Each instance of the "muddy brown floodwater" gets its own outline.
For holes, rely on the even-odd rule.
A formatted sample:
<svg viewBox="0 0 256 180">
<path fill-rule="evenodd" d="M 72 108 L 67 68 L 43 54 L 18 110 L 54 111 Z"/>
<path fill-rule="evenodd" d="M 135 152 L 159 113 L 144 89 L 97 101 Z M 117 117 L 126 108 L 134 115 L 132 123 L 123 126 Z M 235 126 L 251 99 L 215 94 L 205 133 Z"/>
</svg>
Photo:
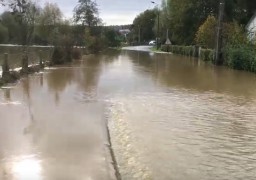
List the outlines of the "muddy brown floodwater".
<svg viewBox="0 0 256 180">
<path fill-rule="evenodd" d="M 215 67 L 198 60 L 181 56 L 124 50 L 120 51 L 112 50 L 99 55 L 86 56 L 83 61 L 76 62 L 72 65 L 48 69 L 41 73 L 33 75 L 23 79 L 15 85 L 0 90 L 0 180 L 110 180 L 114 179 L 115 174 L 109 150 L 106 127 L 108 123 L 112 145 L 121 176 L 123 180 L 229 180 L 252 180 L 256 178 L 256 74 L 231 70 L 224 67 Z"/>
</svg>

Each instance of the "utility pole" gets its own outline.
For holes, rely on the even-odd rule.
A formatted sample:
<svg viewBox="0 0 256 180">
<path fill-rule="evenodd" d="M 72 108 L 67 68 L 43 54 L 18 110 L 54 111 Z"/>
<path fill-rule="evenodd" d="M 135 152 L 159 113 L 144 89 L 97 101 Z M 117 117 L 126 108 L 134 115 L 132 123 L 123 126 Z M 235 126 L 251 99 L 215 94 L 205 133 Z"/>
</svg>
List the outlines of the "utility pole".
<svg viewBox="0 0 256 180">
<path fill-rule="evenodd" d="M 216 42 L 215 58 L 215 62 L 213 62 L 217 65 L 223 64 L 222 63 L 222 58 L 221 53 L 222 55 L 221 51 L 222 47 L 222 33 L 223 25 L 223 21 L 225 6 L 225 0 L 220 0 L 219 9 L 218 21 L 217 25 Z"/>
<path fill-rule="evenodd" d="M 159 15 L 160 11 L 159 13 L 159 8 L 157 8 L 157 11 L 158 15 L 157 13 L 158 18 L 157 31 L 157 51 L 159 48 L 160 43 L 159 45 L 159 38 L 160 40 L 159 35 L 159 22 L 160 24 L 159 19 Z"/>
<path fill-rule="evenodd" d="M 159 32 L 160 22 L 159 21 L 160 17 L 159 19 L 160 13 L 159 6 L 156 2 L 152 1 L 151 2 L 151 3 L 156 5 L 157 9 L 157 37 L 156 37 L 157 51 L 159 48 L 159 44 L 160 46 L 159 39 Z"/>
<path fill-rule="evenodd" d="M 139 27 L 138 36 L 138 42 L 140 46 L 141 44 L 141 26 L 139 24 L 138 29 Z"/>
</svg>

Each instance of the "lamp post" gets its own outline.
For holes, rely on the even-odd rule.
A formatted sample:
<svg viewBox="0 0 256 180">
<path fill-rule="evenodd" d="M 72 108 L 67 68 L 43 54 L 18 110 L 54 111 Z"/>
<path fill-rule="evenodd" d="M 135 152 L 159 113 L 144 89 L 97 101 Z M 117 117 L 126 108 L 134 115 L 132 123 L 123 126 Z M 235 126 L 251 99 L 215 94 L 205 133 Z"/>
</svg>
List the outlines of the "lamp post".
<svg viewBox="0 0 256 180">
<path fill-rule="evenodd" d="M 157 49 L 159 49 L 159 6 L 156 2 L 152 1 L 151 2 L 151 3 L 156 5 L 157 7 L 157 35 L 156 39 Z"/>
</svg>

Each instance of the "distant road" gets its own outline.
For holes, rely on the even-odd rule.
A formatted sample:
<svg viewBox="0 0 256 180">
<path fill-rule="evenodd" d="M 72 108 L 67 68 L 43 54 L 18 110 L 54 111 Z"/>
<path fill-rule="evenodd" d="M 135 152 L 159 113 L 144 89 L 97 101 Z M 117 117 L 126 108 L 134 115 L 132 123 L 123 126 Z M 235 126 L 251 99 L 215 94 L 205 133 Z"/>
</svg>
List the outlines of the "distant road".
<svg viewBox="0 0 256 180">
<path fill-rule="evenodd" d="M 151 48 L 154 46 L 127 46 L 129 47 L 124 47 L 121 49 L 126 50 L 140 51 L 151 52 Z"/>
<path fill-rule="evenodd" d="M 146 45 L 148 46 L 132 46 L 124 47 L 121 49 L 126 50 L 137 51 L 146 52 L 150 52 L 158 54 L 172 54 L 171 52 L 157 51 L 155 51 L 150 48 L 154 47 L 152 46 Z"/>
</svg>

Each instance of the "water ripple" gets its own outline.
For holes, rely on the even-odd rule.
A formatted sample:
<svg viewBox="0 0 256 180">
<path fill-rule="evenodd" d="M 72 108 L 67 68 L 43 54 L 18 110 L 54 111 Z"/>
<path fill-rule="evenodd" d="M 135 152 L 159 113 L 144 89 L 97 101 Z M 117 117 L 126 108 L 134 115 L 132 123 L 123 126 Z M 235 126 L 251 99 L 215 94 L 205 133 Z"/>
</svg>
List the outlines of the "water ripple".
<svg viewBox="0 0 256 180">
<path fill-rule="evenodd" d="M 256 175 L 254 169 L 256 169 L 256 105 L 255 101 L 245 101 L 239 97 L 235 97 L 209 92 L 203 94 L 199 94 L 185 91 L 177 91 L 173 90 L 165 93 L 141 93 L 133 94 L 127 97 L 117 96 L 111 100 L 112 104 L 110 108 L 110 117 L 114 148 L 117 152 L 121 171 L 127 179 L 142 179 L 142 175 L 138 178 L 134 178 L 134 174 L 143 172 L 147 174 L 147 178 L 158 179 L 175 179 L 179 180 L 192 179 L 207 179 L 211 180 L 224 179 L 237 180 L 242 178 L 253 179 Z M 177 173 L 177 171 L 183 171 L 183 173 Z"/>
</svg>

